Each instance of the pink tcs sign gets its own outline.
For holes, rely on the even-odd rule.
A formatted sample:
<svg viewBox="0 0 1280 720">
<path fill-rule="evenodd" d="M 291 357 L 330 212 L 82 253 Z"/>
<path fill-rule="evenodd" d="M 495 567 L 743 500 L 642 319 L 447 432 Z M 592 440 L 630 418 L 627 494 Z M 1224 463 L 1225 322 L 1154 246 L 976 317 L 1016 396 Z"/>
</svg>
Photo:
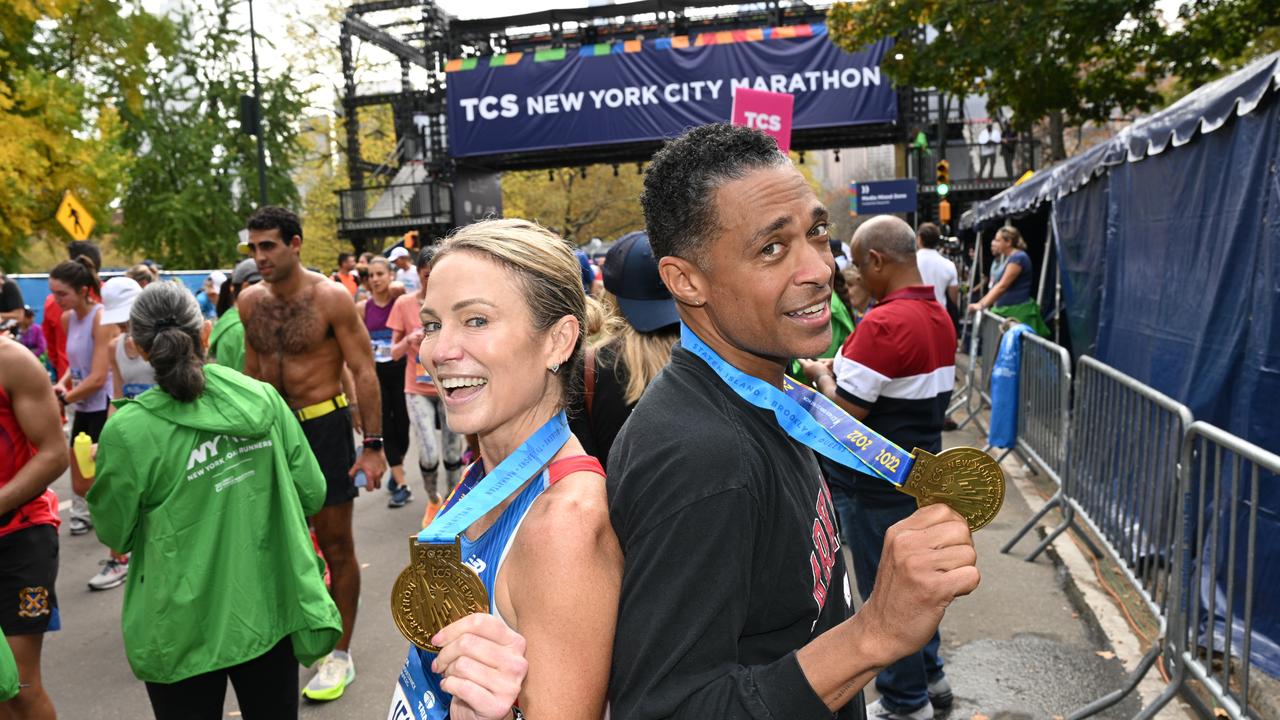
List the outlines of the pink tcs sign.
<svg viewBox="0 0 1280 720">
<path fill-rule="evenodd" d="M 750 89 L 746 87 L 738 87 L 733 90 L 732 124 L 754 128 L 774 137 L 783 153 L 789 152 L 794 104 L 794 97 L 790 94 Z"/>
</svg>

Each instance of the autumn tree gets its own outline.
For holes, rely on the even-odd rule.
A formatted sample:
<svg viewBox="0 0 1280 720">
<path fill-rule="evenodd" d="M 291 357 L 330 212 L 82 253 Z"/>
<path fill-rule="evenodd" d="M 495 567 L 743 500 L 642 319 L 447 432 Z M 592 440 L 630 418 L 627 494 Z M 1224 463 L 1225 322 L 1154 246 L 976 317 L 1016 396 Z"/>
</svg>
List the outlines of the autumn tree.
<svg viewBox="0 0 1280 720">
<path fill-rule="evenodd" d="M 13 269 L 31 243 L 59 243 L 68 239 L 53 218 L 65 191 L 72 190 L 93 214 L 102 230 L 110 231 L 110 204 L 118 197 L 131 157 L 122 143 L 121 107 L 140 101 L 139 89 L 146 76 L 149 55 L 171 47 L 170 25 L 145 11 L 140 2 L 118 2 L 110 0 L 10 0 L 0 4 L 0 143 L 0 261 Z"/>
<path fill-rule="evenodd" d="M 535 220 L 575 244 L 581 245 L 596 237 L 607 240 L 644 227 L 643 215 L 639 200 L 643 185 L 643 177 L 634 165 L 613 166 L 604 164 L 574 168 L 513 172 L 505 173 L 502 180 L 504 212 L 507 216 Z"/>
<path fill-rule="evenodd" d="M 241 55 L 248 35 L 231 23 L 232 1 L 221 0 L 209 11 L 186 11 L 175 20 L 181 48 L 152 62 L 153 72 L 143 88 L 139 112 L 126 105 L 124 141 L 134 156 L 128 183 L 121 198 L 125 221 L 117 244 L 122 248 L 180 269 L 227 266 L 237 258 L 237 233 L 258 203 L 258 164 L 255 138 L 242 132 L 238 98 L 253 87 Z M 291 174 L 301 152 L 297 125 L 304 101 L 286 71 L 262 77 L 261 126 L 266 145 L 268 198 L 270 203 L 296 207 L 298 196 Z"/>
<path fill-rule="evenodd" d="M 1154 50 L 1166 30 L 1155 0 L 1042 0 L 1035 2 L 991 2 L 987 0 L 865 0 L 857 3 L 839 2 L 829 11 L 828 24 L 832 41 L 850 51 L 888 36 L 899 40 L 882 66 L 895 84 L 935 89 L 952 96 L 986 94 L 989 107 L 1010 107 L 1014 127 L 1024 130 L 1045 119 L 1048 123 L 1052 158 L 1065 158 L 1064 128 L 1069 124 L 1108 120 L 1115 111 L 1144 111 L 1159 102 L 1150 71 Z"/>
</svg>

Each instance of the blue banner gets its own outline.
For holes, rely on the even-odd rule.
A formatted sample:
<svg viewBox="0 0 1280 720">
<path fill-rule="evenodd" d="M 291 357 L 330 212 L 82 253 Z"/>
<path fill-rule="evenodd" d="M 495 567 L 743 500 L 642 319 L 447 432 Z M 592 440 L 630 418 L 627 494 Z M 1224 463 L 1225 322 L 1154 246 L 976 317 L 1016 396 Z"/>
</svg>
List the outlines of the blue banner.
<svg viewBox="0 0 1280 720">
<path fill-rule="evenodd" d="M 914 179 L 870 182 L 854 182 L 850 184 L 851 210 L 855 215 L 868 215 L 917 211 L 917 197 L 918 181 Z"/>
<path fill-rule="evenodd" d="M 673 138 L 690 127 L 730 120 L 733 90 L 737 85 L 795 95 L 794 130 L 896 121 L 898 97 L 879 65 L 893 40 L 882 40 L 854 54 L 841 51 L 827 37 L 824 25 L 801 26 L 812 37 L 743 41 L 680 48 L 669 38 L 629 43 L 635 51 L 623 53 L 621 43 L 606 54 L 594 52 L 598 45 L 569 51 L 564 59 L 545 59 L 547 52 L 533 53 L 467 60 L 473 67 L 448 73 L 448 115 L 450 154 L 460 157 Z"/>
</svg>

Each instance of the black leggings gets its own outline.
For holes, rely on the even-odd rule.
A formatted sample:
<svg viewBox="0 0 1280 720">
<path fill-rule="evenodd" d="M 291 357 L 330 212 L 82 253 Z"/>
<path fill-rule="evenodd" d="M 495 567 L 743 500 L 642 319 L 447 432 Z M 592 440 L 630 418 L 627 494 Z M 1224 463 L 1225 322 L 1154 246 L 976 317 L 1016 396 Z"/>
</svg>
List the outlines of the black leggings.
<svg viewBox="0 0 1280 720">
<path fill-rule="evenodd" d="M 377 377 L 380 385 L 382 428 L 385 455 L 389 468 L 402 465 L 408 448 L 410 423 L 404 394 L 406 358 L 395 361 L 375 363 Z"/>
<path fill-rule="evenodd" d="M 234 686 L 242 718 L 248 720 L 296 719 L 299 707 L 298 664 L 293 654 L 291 639 L 287 636 L 266 653 L 239 665 L 202 674 L 171 684 L 147 682 L 146 686 L 156 720 L 222 720 L 227 678 Z"/>
</svg>

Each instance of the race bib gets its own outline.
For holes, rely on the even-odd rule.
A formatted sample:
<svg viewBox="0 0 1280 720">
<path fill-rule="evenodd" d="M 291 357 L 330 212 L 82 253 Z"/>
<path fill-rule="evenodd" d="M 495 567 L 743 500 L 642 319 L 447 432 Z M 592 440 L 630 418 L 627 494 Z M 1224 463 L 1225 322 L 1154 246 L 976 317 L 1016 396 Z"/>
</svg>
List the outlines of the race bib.
<svg viewBox="0 0 1280 720">
<path fill-rule="evenodd" d="M 390 362 L 393 360 L 391 352 L 392 344 L 392 330 L 384 328 L 380 330 L 371 331 L 370 334 L 375 362 Z"/>
<path fill-rule="evenodd" d="M 436 682 L 436 676 L 425 671 L 418 650 L 411 646 L 408 651 L 407 659 L 393 692 L 393 696 L 387 720 L 448 720 L 451 696 L 441 690 Z"/>
<path fill-rule="evenodd" d="M 431 384 L 433 380 L 427 369 L 421 359 L 420 355 L 415 355 L 415 363 L 416 381 L 421 384 Z"/>
</svg>

